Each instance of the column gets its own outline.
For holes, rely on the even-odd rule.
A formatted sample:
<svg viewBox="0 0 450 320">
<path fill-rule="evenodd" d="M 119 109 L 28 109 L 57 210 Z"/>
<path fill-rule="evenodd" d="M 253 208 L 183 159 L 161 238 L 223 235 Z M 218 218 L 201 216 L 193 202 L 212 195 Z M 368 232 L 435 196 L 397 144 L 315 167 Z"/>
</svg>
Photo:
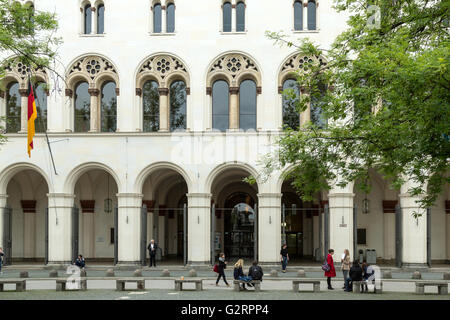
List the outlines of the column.
<svg viewBox="0 0 450 320">
<path fill-rule="evenodd" d="M 307 104 L 307 109 L 303 111 L 300 115 L 300 127 L 304 127 L 306 123 L 308 123 L 311 119 L 311 110 L 310 103 Z M 307 91 L 303 88 L 300 88 L 301 94 L 302 95 L 308 95 Z"/>
<path fill-rule="evenodd" d="M 169 130 L 169 114 L 168 99 L 168 95 L 169 89 L 167 88 L 159 88 L 158 90 L 160 97 L 159 103 L 160 113 L 160 126 L 159 131 L 162 132 L 168 132 Z"/>
<path fill-rule="evenodd" d="M 267 264 L 280 263 L 279 254 L 281 246 L 281 193 L 266 193 L 262 194 L 258 194 L 258 205 L 259 203 L 258 212 L 258 258 L 259 262 Z"/>
<path fill-rule="evenodd" d="M 161 33 L 165 33 L 167 32 L 166 19 L 166 5 L 162 5 L 161 8 Z"/>
<path fill-rule="evenodd" d="M 36 232 L 35 228 L 36 226 L 36 200 L 21 200 L 21 204 L 24 216 L 24 240 L 23 238 L 24 251 L 23 252 L 24 258 L 31 258 L 35 257 L 36 249 L 36 238 L 35 240 Z"/>
<path fill-rule="evenodd" d="M 4 229 L 3 222 L 3 216 L 4 212 L 3 211 L 4 209 L 7 205 L 7 201 L 8 195 L 6 194 L 0 194 L 0 247 L 4 247 L 3 238 L 3 233 Z"/>
<path fill-rule="evenodd" d="M 69 105 L 69 109 L 68 114 L 64 111 L 62 112 L 63 122 L 64 124 L 65 122 L 65 132 L 73 132 L 75 131 L 74 124 L 74 110 L 75 108 L 73 98 L 72 100 L 73 94 L 73 90 L 71 89 L 65 89 L 65 100 L 64 107 Z"/>
<path fill-rule="evenodd" d="M 92 15 L 92 25 L 91 34 L 97 34 L 97 22 L 98 24 L 97 18 L 96 7 L 92 6 L 94 7 L 91 7 L 92 12 L 91 17 Z"/>
<path fill-rule="evenodd" d="M 83 252 L 86 258 L 91 258 L 95 257 L 95 200 L 80 200 L 81 210 L 81 219 L 80 223 L 81 227 L 81 237 L 79 240 L 79 244 L 80 252 Z"/>
<path fill-rule="evenodd" d="M 238 130 L 239 128 L 239 118 L 238 99 L 239 87 L 230 87 L 229 90 L 230 94 L 230 98 L 229 119 L 229 125 L 231 130 Z"/>
<path fill-rule="evenodd" d="M 202 265 L 210 265 L 210 241 L 211 207 L 210 209 L 211 201 L 211 194 L 207 193 L 187 193 L 188 203 L 188 235 L 187 239 L 188 245 L 188 264 L 193 266 Z"/>
<path fill-rule="evenodd" d="M 87 90 L 90 95 L 90 128 L 89 132 L 99 132 L 99 125 L 98 127 L 99 119 L 99 110 L 98 101 L 99 89 L 91 88 Z"/>
<path fill-rule="evenodd" d="M 232 4 L 232 8 L 231 23 L 231 32 L 236 32 L 236 4 Z"/>
<path fill-rule="evenodd" d="M 140 258 L 141 220 L 142 194 L 126 193 L 117 193 L 118 201 L 118 263 L 122 265 L 136 265 L 140 264 Z"/>
<path fill-rule="evenodd" d="M 19 93 L 21 97 L 21 128 L 19 132 L 20 133 L 27 133 L 28 129 L 27 127 L 28 113 L 28 90 L 26 89 L 19 89 Z"/>
<path fill-rule="evenodd" d="M 49 265 L 54 264 L 70 264 L 72 256 L 72 209 L 74 202 L 75 195 L 71 194 L 57 193 L 48 193 L 48 209 L 49 211 L 48 224 Z"/>
<path fill-rule="evenodd" d="M 5 129 L 6 127 L 6 123 L 4 119 L 5 116 L 6 118 L 6 110 L 5 97 L 6 95 L 4 91 L 0 90 L 0 127 L 4 128 Z"/>
</svg>

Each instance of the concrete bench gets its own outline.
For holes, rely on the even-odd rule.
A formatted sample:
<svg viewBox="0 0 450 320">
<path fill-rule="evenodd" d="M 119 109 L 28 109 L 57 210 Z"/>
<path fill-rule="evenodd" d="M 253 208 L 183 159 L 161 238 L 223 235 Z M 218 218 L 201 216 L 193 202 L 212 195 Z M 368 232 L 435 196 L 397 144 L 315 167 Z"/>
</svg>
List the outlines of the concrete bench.
<svg viewBox="0 0 450 320">
<path fill-rule="evenodd" d="M 431 282 L 419 281 L 414 284 L 416 284 L 416 288 L 415 290 L 416 294 L 424 294 L 424 287 L 427 286 L 434 286 L 438 287 L 438 294 L 444 295 L 448 295 L 448 282 Z"/>
<path fill-rule="evenodd" d="M 203 290 L 202 279 L 176 279 L 174 280 L 175 284 L 175 290 L 178 291 L 182 291 L 183 289 L 183 284 L 186 283 L 195 283 L 195 290 L 197 291 L 201 291 Z"/>
<path fill-rule="evenodd" d="M 355 293 L 368 292 L 368 286 L 369 282 L 367 281 L 352 281 L 352 292 Z M 374 293 L 382 293 L 383 284 L 382 281 L 372 281 L 374 282 L 370 283 L 374 285 Z"/>
<path fill-rule="evenodd" d="M 261 281 L 259 280 L 253 280 L 246 282 L 248 281 L 239 280 L 235 280 L 233 281 L 234 287 L 234 291 L 238 291 L 241 289 L 239 289 L 241 284 L 252 284 L 254 287 L 256 292 L 259 292 L 260 290 L 260 285 Z"/>
<path fill-rule="evenodd" d="M 129 282 L 133 282 L 137 283 L 137 290 L 145 290 L 145 279 L 141 278 L 119 278 L 117 279 L 116 280 L 116 290 L 119 291 L 125 291 L 125 283 Z"/>
<path fill-rule="evenodd" d="M 293 280 L 292 282 L 293 286 L 293 290 L 294 292 L 298 292 L 299 290 L 299 285 L 302 284 L 313 284 L 313 292 L 320 292 L 320 280 L 309 280 L 303 279 L 301 280 Z"/>
<path fill-rule="evenodd" d="M 84 291 L 87 290 L 87 281 L 85 278 L 79 279 L 78 283 L 76 279 L 72 279 L 64 278 L 62 279 L 56 279 L 56 291 L 76 290 L 80 290 Z"/>
<path fill-rule="evenodd" d="M 0 279 L 0 292 L 4 291 L 4 284 L 15 284 L 15 291 L 20 292 L 25 291 L 26 289 L 26 280 L 24 279 Z"/>
</svg>

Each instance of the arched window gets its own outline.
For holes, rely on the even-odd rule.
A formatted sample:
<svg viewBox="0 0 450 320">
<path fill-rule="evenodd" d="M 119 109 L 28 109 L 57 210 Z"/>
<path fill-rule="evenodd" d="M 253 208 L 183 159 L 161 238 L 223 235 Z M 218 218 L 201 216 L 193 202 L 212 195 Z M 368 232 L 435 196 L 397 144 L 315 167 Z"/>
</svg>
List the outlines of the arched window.
<svg viewBox="0 0 450 320">
<path fill-rule="evenodd" d="M 147 81 L 144 85 L 142 90 L 143 102 L 143 132 L 157 132 L 159 129 L 159 100 L 158 83 L 155 81 Z"/>
<path fill-rule="evenodd" d="M 319 85 L 320 97 L 313 96 L 311 97 L 310 108 L 311 122 L 312 122 L 320 128 L 324 130 L 327 126 L 328 122 L 326 118 L 323 113 L 322 108 L 325 102 L 324 101 L 321 97 L 325 95 L 327 89 L 326 85 L 321 84 Z"/>
<path fill-rule="evenodd" d="M 294 4 L 294 30 L 303 30 L 303 6 L 301 1 L 295 1 Z"/>
<path fill-rule="evenodd" d="M 172 3 L 171 3 L 167 6 L 166 11 L 166 32 L 171 33 L 175 32 L 175 5 Z"/>
<path fill-rule="evenodd" d="M 230 2 L 227 2 L 223 4 L 223 32 L 231 32 L 231 28 L 232 10 L 232 6 Z"/>
<path fill-rule="evenodd" d="M 243 2 L 239 2 L 236 6 L 236 31 L 239 32 L 244 32 L 245 30 L 245 5 Z"/>
<path fill-rule="evenodd" d="M 154 5 L 153 10 L 153 33 L 161 33 L 162 29 L 162 11 L 161 4 L 158 3 Z"/>
<path fill-rule="evenodd" d="M 84 8 L 84 34 L 90 34 L 92 31 L 92 9 L 90 4 L 87 4 Z"/>
<path fill-rule="evenodd" d="M 215 81 L 212 87 L 212 128 L 218 130 L 222 131 L 226 131 L 229 127 L 229 86 L 227 82 L 222 80 L 217 80 L 219 81 Z"/>
<path fill-rule="evenodd" d="M 239 91 L 239 128 L 245 130 L 252 129 L 256 129 L 256 100 L 257 94 L 256 85 L 254 81 L 250 80 L 245 80 L 240 84 Z"/>
<path fill-rule="evenodd" d="M 21 97 L 19 93 L 19 85 L 16 81 L 8 85 L 6 95 L 6 133 L 16 133 L 20 131 L 21 127 Z"/>
<path fill-rule="evenodd" d="M 309 0 L 308 3 L 307 7 L 308 19 L 308 30 L 316 30 L 316 2 L 313 0 Z"/>
<path fill-rule="evenodd" d="M 104 18 L 105 6 L 102 4 L 100 4 L 97 9 L 97 34 L 103 34 L 104 32 Z"/>
<path fill-rule="evenodd" d="M 101 132 L 115 132 L 117 127 L 117 104 L 116 85 L 113 81 L 109 81 L 104 83 L 102 87 L 101 94 L 102 94 L 101 99 Z"/>
<path fill-rule="evenodd" d="M 36 123 L 36 132 L 45 132 L 47 129 L 47 101 L 46 84 L 43 82 L 39 82 L 35 87 L 35 91 L 34 93 L 36 101 L 37 115 L 38 118 L 35 123 Z"/>
<path fill-rule="evenodd" d="M 75 123 L 74 124 L 74 132 L 88 132 L 90 129 L 90 95 L 88 91 L 89 87 L 88 82 L 81 82 L 76 85 L 75 90 L 75 103 L 74 110 L 75 114 L 74 119 Z"/>
<path fill-rule="evenodd" d="M 300 94 L 297 81 L 293 79 L 286 79 L 283 84 L 283 91 L 287 89 L 291 89 L 294 91 L 295 97 L 287 97 L 283 95 L 282 102 L 283 126 L 286 126 L 294 130 L 298 130 L 300 123 L 300 118 L 299 114 L 296 109 L 296 104 L 299 100 Z"/>
<path fill-rule="evenodd" d="M 186 86 L 184 81 L 174 81 L 170 86 L 169 94 L 170 104 L 170 132 L 178 129 L 186 129 Z"/>
</svg>

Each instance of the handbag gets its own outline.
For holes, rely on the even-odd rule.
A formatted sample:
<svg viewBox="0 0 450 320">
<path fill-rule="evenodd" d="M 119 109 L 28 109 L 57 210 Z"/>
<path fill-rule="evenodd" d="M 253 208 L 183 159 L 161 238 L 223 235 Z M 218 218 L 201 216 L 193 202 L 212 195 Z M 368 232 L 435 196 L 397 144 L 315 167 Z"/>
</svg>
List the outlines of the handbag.
<svg viewBox="0 0 450 320">
<path fill-rule="evenodd" d="M 322 270 L 326 272 L 329 272 L 331 268 L 327 262 L 327 261 L 326 259 L 322 265 Z"/>
<path fill-rule="evenodd" d="M 213 268 L 213 271 L 217 273 L 219 273 L 218 266 L 216 263 Z"/>
</svg>

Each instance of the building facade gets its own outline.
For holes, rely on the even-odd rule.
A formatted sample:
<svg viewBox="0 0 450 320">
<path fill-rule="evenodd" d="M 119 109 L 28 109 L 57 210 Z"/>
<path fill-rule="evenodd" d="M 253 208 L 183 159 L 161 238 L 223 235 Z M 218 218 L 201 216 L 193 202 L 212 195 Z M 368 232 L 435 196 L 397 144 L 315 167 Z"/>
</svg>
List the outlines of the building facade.
<svg viewBox="0 0 450 320">
<path fill-rule="evenodd" d="M 299 116 L 282 94 L 283 89 L 295 87 L 295 73 L 308 58 L 326 64 L 326 57 L 303 57 L 292 48 L 278 46 L 265 36 L 265 31 L 282 31 L 292 40 L 308 37 L 326 49 L 346 26 L 347 15 L 333 11 L 330 1 L 201 0 L 196 2 L 184 0 L 69 1 L 34 0 L 34 10 L 56 12 L 59 22 L 58 36 L 64 40 L 53 63 L 54 71 L 30 70 L 12 61 L 2 82 L 0 97 L 0 115 L 6 118 L 4 125 L 8 142 L 0 147 L 0 244 L 6 251 L 9 262 L 33 261 L 51 264 L 68 264 L 79 252 L 89 260 L 123 264 L 141 264 L 146 244 L 153 237 L 160 247 L 160 258 L 193 265 L 209 265 L 219 252 L 272 264 L 278 262 L 281 243 L 287 241 L 292 259 L 321 260 L 327 248 L 334 248 L 337 254 L 348 248 L 353 256 L 356 250 L 375 249 L 378 261 L 399 263 L 408 266 L 450 261 L 450 189 L 448 185 L 432 209 L 416 221 L 411 213 L 420 209 L 407 191 L 412 182 L 406 183 L 400 191 L 392 190 L 377 172 L 372 172 L 373 189 L 367 196 L 350 185 L 317 194 L 317 201 L 304 204 L 283 175 L 289 168 L 273 174 L 266 180 L 260 178 L 258 161 L 272 149 L 285 124 L 298 128 L 309 120 L 324 123 L 319 108 L 312 105 Z M 39 114 L 31 159 L 26 152 L 27 73 L 34 75 Z M 48 133 L 55 169 L 52 162 L 44 132 Z M 252 186 L 242 180 L 251 175 L 257 178 Z"/>
</svg>

